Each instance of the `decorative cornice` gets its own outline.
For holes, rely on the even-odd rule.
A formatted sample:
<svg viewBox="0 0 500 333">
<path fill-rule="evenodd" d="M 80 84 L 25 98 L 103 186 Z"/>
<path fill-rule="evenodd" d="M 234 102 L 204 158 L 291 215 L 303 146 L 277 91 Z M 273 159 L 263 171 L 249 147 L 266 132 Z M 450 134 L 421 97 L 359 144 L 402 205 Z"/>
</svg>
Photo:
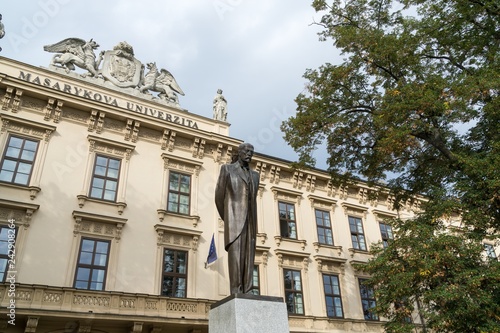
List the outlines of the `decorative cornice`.
<svg viewBox="0 0 500 333">
<path fill-rule="evenodd" d="M 169 244 L 165 240 L 165 236 L 170 235 L 174 235 L 184 237 L 188 237 L 190 240 L 190 248 L 196 252 L 198 248 L 198 243 L 200 235 L 201 237 L 202 232 L 198 230 L 188 229 L 164 225 L 160 224 L 156 224 L 154 227 L 158 235 L 157 244 L 159 246 Z M 178 246 L 186 246 L 183 244 L 179 243 Z"/>
</svg>

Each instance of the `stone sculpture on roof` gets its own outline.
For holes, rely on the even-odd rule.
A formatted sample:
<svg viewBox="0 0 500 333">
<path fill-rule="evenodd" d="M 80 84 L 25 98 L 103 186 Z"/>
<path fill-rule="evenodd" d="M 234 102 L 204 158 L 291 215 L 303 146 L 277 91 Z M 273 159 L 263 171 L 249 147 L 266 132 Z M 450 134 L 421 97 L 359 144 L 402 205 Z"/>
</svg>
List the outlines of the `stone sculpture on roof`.
<svg viewBox="0 0 500 333">
<path fill-rule="evenodd" d="M 173 102 L 178 104 L 178 98 L 176 92 L 184 96 L 185 95 L 181 88 L 180 88 L 172 74 L 166 69 L 161 69 L 159 72 L 155 63 L 153 62 L 147 64 L 148 73 L 146 73 L 141 81 L 141 85 L 139 88 L 139 92 L 146 92 L 150 90 L 155 92 L 159 92 L 158 98 Z"/>
<path fill-rule="evenodd" d="M 213 118 L 216 120 L 227 121 L 227 101 L 223 95 L 222 94 L 222 89 L 218 89 L 213 101 Z"/>
<path fill-rule="evenodd" d="M 104 54 L 103 64 L 100 72 L 106 80 L 119 87 L 136 87 L 140 84 L 143 68 L 141 62 L 134 57 L 133 47 L 126 42 L 121 42 L 115 46 L 112 51 L 105 51 Z"/>
<path fill-rule="evenodd" d="M 5 30 L 4 25 L 1 21 L 2 19 L 2 15 L 0 14 L 0 39 L 4 37 L 5 33 Z M 2 50 L 1 46 L 0 48 L 0 52 Z"/>
<path fill-rule="evenodd" d="M 96 77 L 98 73 L 98 69 L 104 53 L 99 54 L 99 58 L 96 62 L 96 56 L 94 52 L 100 45 L 91 38 L 87 43 L 85 40 L 78 38 L 68 38 L 54 44 L 44 46 L 44 51 L 56 53 L 52 58 L 51 65 L 59 64 L 61 67 L 65 68 L 67 73 L 75 69 L 75 66 L 87 70 L 91 76 Z"/>
<path fill-rule="evenodd" d="M 92 39 L 88 41 L 78 38 L 67 38 L 57 43 L 44 46 L 44 51 L 55 53 L 49 67 L 55 70 L 64 70 L 68 75 L 78 67 L 86 71 L 80 76 L 88 80 L 97 80 L 97 83 L 102 83 L 119 90 L 126 90 L 130 93 L 138 95 L 143 98 L 151 99 L 169 105 L 179 106 L 179 100 L 177 94 L 185 95 L 172 74 L 166 69 L 158 69 L 155 62 L 150 62 L 145 66 L 139 60 L 135 58 L 132 46 L 125 42 L 120 42 L 112 50 L 101 51 L 97 58 L 95 53 L 100 45 Z M 158 93 L 155 97 L 151 92 Z"/>
</svg>

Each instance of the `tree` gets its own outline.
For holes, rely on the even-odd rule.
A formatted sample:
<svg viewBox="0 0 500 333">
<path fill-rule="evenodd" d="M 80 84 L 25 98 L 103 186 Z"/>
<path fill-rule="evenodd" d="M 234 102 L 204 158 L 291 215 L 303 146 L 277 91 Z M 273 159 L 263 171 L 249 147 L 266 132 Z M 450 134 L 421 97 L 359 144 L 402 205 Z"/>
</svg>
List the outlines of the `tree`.
<svg viewBox="0 0 500 333">
<path fill-rule="evenodd" d="M 499 326 L 498 262 L 481 260 L 480 244 L 485 238 L 498 243 L 500 234 L 500 3 L 496 0 L 366 0 L 334 1 L 314 0 L 313 7 L 323 15 L 317 24 L 324 28 L 320 35 L 321 41 L 331 40 L 346 58 L 341 64 L 325 64 L 318 69 L 306 71 L 304 76 L 308 82 L 305 91 L 296 98 L 297 113 L 282 124 L 285 139 L 299 154 L 298 168 L 314 167 L 313 153 L 319 146 L 327 148 L 329 170 L 336 183 L 348 182 L 355 177 L 361 177 L 370 183 L 386 180 L 387 186 L 397 198 L 396 204 L 418 194 L 426 196 L 425 212 L 412 221 L 393 221 L 395 228 L 405 235 L 384 251 L 375 251 L 375 259 L 363 268 L 375 276 L 370 281 L 376 288 L 379 299 L 378 310 L 391 320 L 386 329 L 391 330 L 402 322 L 390 314 L 395 305 L 408 300 L 418 301 L 429 327 L 439 332 L 463 332 L 465 321 L 478 328 L 465 331 L 497 332 L 492 327 Z M 465 265 L 465 258 L 470 262 L 469 281 L 480 281 L 489 293 L 456 293 L 457 300 L 442 301 L 440 292 L 452 290 L 464 276 L 457 270 L 447 270 L 439 285 L 433 284 L 433 277 L 442 274 L 442 261 L 431 260 L 426 264 L 428 274 L 416 274 L 422 261 L 413 261 L 400 254 L 409 249 L 417 256 L 429 259 L 436 250 L 453 253 L 456 264 Z M 385 266 L 412 271 L 410 288 L 396 288 L 397 292 L 390 293 L 387 287 L 401 284 L 402 278 L 396 274 L 380 274 Z M 443 234 L 443 217 L 460 214 L 462 232 Z M 462 313 L 472 305 L 471 309 L 491 309 L 471 319 Z M 404 242 L 414 238 L 415 244 L 406 248 Z M 424 225 L 427 229 L 427 239 L 420 232 Z"/>
</svg>

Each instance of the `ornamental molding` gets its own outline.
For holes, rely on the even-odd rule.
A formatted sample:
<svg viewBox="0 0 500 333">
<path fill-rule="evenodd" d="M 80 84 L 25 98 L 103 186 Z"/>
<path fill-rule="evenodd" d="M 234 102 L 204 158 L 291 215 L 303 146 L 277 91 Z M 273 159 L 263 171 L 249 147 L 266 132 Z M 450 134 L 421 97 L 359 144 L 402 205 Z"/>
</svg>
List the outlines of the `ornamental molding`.
<svg viewBox="0 0 500 333">
<path fill-rule="evenodd" d="M 303 269 L 306 271 L 308 270 L 309 260 L 310 253 L 300 252 L 288 250 L 278 249 L 274 249 L 275 253 L 278 259 L 278 263 L 279 267 L 284 268 L 282 267 L 288 268 Z"/>
<path fill-rule="evenodd" d="M 115 240 L 120 241 L 122 229 L 128 220 L 128 219 L 121 218 L 98 214 L 89 213 L 75 210 L 72 214 L 75 221 L 75 225 L 73 233 L 75 237 L 79 234 L 83 233 L 88 234 L 102 236 L 117 239 Z"/>
<path fill-rule="evenodd" d="M 169 226 L 158 224 L 157 223 L 154 227 L 157 234 L 157 246 L 173 246 L 192 249 L 195 253 L 198 248 L 199 239 L 202 233 L 201 231 Z"/>
<path fill-rule="evenodd" d="M 384 211 L 376 209 L 372 209 L 372 211 L 371 211 L 375 216 L 377 220 L 381 220 L 393 218 L 397 218 L 398 216 L 398 214 L 393 212 Z"/>
<path fill-rule="evenodd" d="M 318 255 L 314 255 L 313 257 L 316 262 L 318 267 L 318 271 L 323 272 L 328 272 L 341 273 L 341 274 L 345 273 L 345 265 L 347 261 L 347 259 L 343 258 L 339 258 L 328 256 Z"/>
<path fill-rule="evenodd" d="M 32 215 L 39 209 L 39 205 L 3 199 L 0 199 L 0 221 L 5 221 L 14 220 L 14 223 L 18 224 L 23 225 L 26 230 L 31 224 Z"/>
<path fill-rule="evenodd" d="M 164 170 L 173 169 L 178 170 L 183 172 L 187 172 L 194 175 L 198 176 L 200 172 L 203 162 L 197 160 L 193 160 L 186 158 L 165 153 L 164 152 L 161 156 L 164 161 Z"/>
<path fill-rule="evenodd" d="M 275 201 L 281 200 L 285 200 L 293 202 L 298 204 L 299 205 L 302 198 L 302 192 L 273 186 L 272 188 L 271 186 L 271 191 L 273 192 Z"/>
<path fill-rule="evenodd" d="M 367 210 L 368 212 L 368 207 L 350 203 L 344 202 L 340 204 L 343 208 L 346 216 L 353 214 L 351 215 L 360 215 L 364 217 L 362 218 L 366 218 Z"/>
<path fill-rule="evenodd" d="M 24 135 L 28 135 L 48 142 L 56 128 L 57 127 L 25 119 L 17 118 L 17 117 L 4 114 L 1 114 L 0 117 L 2 121 L 2 126 L 0 130 L 1 133 L 8 131 L 9 132 L 18 133 Z"/>
<path fill-rule="evenodd" d="M 331 210 L 334 211 L 337 205 L 337 200 L 331 198 L 327 198 L 314 195 L 311 194 L 306 197 L 309 199 L 312 208 L 326 208 Z"/>
<path fill-rule="evenodd" d="M 89 149 L 90 152 L 99 152 L 116 156 L 121 158 L 124 157 L 128 160 L 130 159 L 132 151 L 135 149 L 135 146 L 104 138 L 91 135 L 88 135 L 88 139 L 90 144 Z"/>
</svg>

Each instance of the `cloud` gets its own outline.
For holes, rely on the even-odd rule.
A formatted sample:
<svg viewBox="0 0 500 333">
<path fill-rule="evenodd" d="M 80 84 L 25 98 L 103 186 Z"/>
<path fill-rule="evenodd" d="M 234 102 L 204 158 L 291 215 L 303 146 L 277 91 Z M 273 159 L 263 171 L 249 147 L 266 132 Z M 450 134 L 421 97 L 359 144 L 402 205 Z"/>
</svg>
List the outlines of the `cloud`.
<svg viewBox="0 0 500 333">
<path fill-rule="evenodd" d="M 40 0 L 36 2 L 29 0 L 7 1 L 2 7 L 3 21 L 7 31 L 6 37 L 0 41 L 3 50 L 1 55 L 37 66 L 48 66 L 53 55 L 43 51 L 43 46 L 71 37 L 87 39 L 93 38 L 101 45 L 100 50 L 109 50 L 123 40 L 133 46 L 136 57 L 142 62 L 156 62 L 159 68 L 166 68 L 173 74 L 186 95 L 180 98 L 181 106 L 193 113 L 212 118 L 212 100 L 218 88 L 222 88 L 228 103 L 228 120 L 231 124 L 230 135 L 240 139 L 265 141 L 259 152 L 290 160 L 296 160 L 295 152 L 284 143 L 278 125 L 295 111 L 294 98 L 302 91 L 305 83 L 302 75 L 306 68 L 315 68 L 327 61 L 334 62 L 338 54 L 330 45 L 318 41 L 317 33 L 318 27 L 310 25 L 316 15 L 309 1 L 269 0 L 201 0 L 179 1 L 128 0 L 112 1 Z"/>
</svg>

